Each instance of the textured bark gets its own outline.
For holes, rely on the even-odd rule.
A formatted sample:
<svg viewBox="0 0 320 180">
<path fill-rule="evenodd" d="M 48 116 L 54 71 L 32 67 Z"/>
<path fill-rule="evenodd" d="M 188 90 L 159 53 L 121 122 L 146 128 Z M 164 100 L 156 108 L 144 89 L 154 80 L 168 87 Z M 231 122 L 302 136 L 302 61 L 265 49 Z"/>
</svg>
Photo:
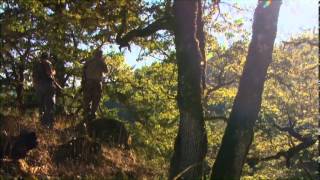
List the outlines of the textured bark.
<svg viewBox="0 0 320 180">
<path fill-rule="evenodd" d="M 253 128 L 259 112 L 260 111 L 263 88 L 267 72 L 267 69 L 272 60 L 273 47 L 277 30 L 277 24 L 279 12 L 282 1 L 280 0 L 274 1 L 268 6 L 266 1 L 259 0 L 254 16 L 252 40 L 250 44 L 246 62 L 244 68 L 239 87 L 238 92 L 235 98 L 229 120 L 222 142 L 220 149 L 213 167 L 211 179 L 215 179 L 219 180 L 226 179 L 240 179 L 242 168 L 246 158 L 248 151 L 253 139 Z"/>
<path fill-rule="evenodd" d="M 206 81 L 205 77 L 206 77 L 205 73 L 206 67 L 206 62 L 205 47 L 206 41 L 204 29 L 204 22 L 202 17 L 203 15 L 202 0 L 198 0 L 197 18 L 197 38 L 199 42 L 199 46 L 201 54 L 202 60 L 201 59 L 202 77 L 201 76 L 202 84 L 202 91 L 203 89 L 203 92 L 206 87 Z"/>
<path fill-rule="evenodd" d="M 198 8 L 202 8 L 198 6 L 198 0 L 186 1 L 176 0 L 174 3 L 174 14 L 175 18 L 174 27 L 177 63 L 178 67 L 178 105 L 180 113 L 180 121 L 178 133 L 175 142 L 174 153 L 171 162 L 169 175 L 169 179 L 197 179 L 201 178 L 203 166 L 203 161 L 205 157 L 207 149 L 207 139 L 204 125 L 201 92 L 202 94 L 202 71 L 201 64 L 202 58 L 198 40 L 197 37 L 197 20 Z"/>
</svg>

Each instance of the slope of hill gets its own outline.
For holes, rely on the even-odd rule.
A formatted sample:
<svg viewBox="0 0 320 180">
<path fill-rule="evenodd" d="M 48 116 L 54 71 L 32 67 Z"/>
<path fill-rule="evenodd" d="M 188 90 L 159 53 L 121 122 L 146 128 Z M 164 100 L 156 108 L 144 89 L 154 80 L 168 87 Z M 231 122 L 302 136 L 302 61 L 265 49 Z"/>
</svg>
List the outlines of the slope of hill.
<svg viewBox="0 0 320 180">
<path fill-rule="evenodd" d="M 78 179 L 82 178 L 97 179 L 105 178 L 112 179 L 148 179 L 156 174 L 149 168 L 147 168 L 143 161 L 138 158 L 133 148 L 127 149 L 119 146 L 98 142 L 93 138 L 91 138 L 84 133 L 80 135 L 77 131 L 76 126 L 73 122 L 73 119 L 69 119 L 65 117 L 58 117 L 53 130 L 43 128 L 38 121 L 37 114 L 31 115 L 6 115 L 2 117 L 1 130 L 9 134 L 15 135 L 24 129 L 30 130 L 36 132 L 38 144 L 37 148 L 30 151 L 25 158 L 15 161 L 8 158 L 4 158 L 1 163 L 0 170 L 0 179 L 4 179 L 18 177 L 35 179 L 60 178 L 73 178 Z M 93 152 L 90 148 L 95 143 L 99 149 Z"/>
</svg>

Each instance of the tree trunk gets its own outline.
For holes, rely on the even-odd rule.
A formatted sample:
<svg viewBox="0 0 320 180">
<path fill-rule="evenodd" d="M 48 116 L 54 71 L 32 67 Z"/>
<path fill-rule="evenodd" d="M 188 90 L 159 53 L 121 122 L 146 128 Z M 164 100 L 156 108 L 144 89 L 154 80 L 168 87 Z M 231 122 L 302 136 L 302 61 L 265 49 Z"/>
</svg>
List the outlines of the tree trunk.
<svg viewBox="0 0 320 180">
<path fill-rule="evenodd" d="M 201 54 L 202 60 L 201 59 L 202 77 L 201 76 L 202 84 L 202 91 L 203 89 L 203 92 L 206 87 L 206 81 L 205 76 L 206 78 L 205 72 L 206 66 L 206 62 L 205 47 L 206 41 L 204 29 L 204 22 L 202 16 L 203 12 L 202 5 L 202 0 L 198 0 L 197 20 L 197 38 L 199 42 L 199 46 Z"/>
<path fill-rule="evenodd" d="M 178 69 L 178 105 L 180 113 L 180 121 L 178 133 L 175 142 L 174 153 L 171 162 L 169 175 L 169 179 L 183 178 L 184 179 L 199 179 L 202 174 L 202 168 L 207 149 L 207 138 L 204 125 L 202 104 L 201 100 L 202 86 L 202 71 L 201 64 L 202 58 L 197 37 L 197 15 L 199 6 L 198 5 L 198 0 L 187 1 L 175 0 L 174 3 L 174 9 L 175 21 L 174 25 L 176 54 Z"/>
<path fill-rule="evenodd" d="M 254 16 L 253 29 L 253 34 L 242 76 L 240 82 L 238 92 L 235 98 L 229 120 L 222 142 L 220 149 L 213 167 L 211 179 L 215 179 L 219 180 L 224 179 L 240 179 L 242 168 L 244 164 L 246 156 L 253 139 L 253 128 L 259 112 L 260 111 L 263 88 L 268 67 L 272 60 L 273 47 L 277 30 L 277 24 L 280 7 L 282 2 L 281 0 L 273 1 L 271 4 L 267 3 L 271 1 L 259 0 Z"/>
</svg>

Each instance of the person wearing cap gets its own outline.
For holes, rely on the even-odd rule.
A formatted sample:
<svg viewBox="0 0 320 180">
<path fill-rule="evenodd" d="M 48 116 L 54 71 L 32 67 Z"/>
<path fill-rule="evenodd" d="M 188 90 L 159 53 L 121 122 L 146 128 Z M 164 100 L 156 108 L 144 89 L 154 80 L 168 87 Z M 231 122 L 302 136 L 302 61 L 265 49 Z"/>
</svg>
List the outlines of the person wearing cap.
<svg viewBox="0 0 320 180">
<path fill-rule="evenodd" d="M 103 57 L 103 54 L 101 50 L 96 50 L 94 53 L 93 57 L 85 62 L 83 69 L 83 76 L 82 80 L 83 92 L 84 119 L 87 120 L 91 120 L 95 118 L 95 114 L 98 108 L 101 97 L 102 89 L 102 83 L 103 73 L 108 71 L 107 66 Z"/>
</svg>

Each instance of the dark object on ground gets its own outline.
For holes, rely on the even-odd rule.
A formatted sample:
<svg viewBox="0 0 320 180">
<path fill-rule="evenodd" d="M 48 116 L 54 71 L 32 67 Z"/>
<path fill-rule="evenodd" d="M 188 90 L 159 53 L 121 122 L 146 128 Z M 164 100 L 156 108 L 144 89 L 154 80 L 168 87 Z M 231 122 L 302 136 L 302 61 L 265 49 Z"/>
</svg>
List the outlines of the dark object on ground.
<svg viewBox="0 0 320 180">
<path fill-rule="evenodd" d="M 64 162 L 72 161 L 91 162 L 96 162 L 101 155 L 102 154 L 101 145 L 90 138 L 86 136 L 82 136 L 84 137 L 80 137 L 74 138 L 66 143 L 59 146 L 57 148 L 54 153 L 54 161 L 58 164 Z"/>
<path fill-rule="evenodd" d="M 3 132 L 1 132 L 0 137 L 0 159 L 2 159 L 6 156 L 11 159 L 17 160 L 20 159 L 25 158 L 28 152 L 32 149 L 37 147 L 37 138 L 35 132 L 22 131 L 19 136 L 10 136 Z"/>
<path fill-rule="evenodd" d="M 131 138 L 127 130 L 122 122 L 112 119 L 100 118 L 102 119 L 97 119 L 93 121 L 87 123 L 86 126 L 87 131 L 90 137 L 97 139 L 101 142 L 112 146 L 117 145 L 124 146 L 124 148 L 129 149 L 129 145 L 131 144 Z"/>
</svg>

